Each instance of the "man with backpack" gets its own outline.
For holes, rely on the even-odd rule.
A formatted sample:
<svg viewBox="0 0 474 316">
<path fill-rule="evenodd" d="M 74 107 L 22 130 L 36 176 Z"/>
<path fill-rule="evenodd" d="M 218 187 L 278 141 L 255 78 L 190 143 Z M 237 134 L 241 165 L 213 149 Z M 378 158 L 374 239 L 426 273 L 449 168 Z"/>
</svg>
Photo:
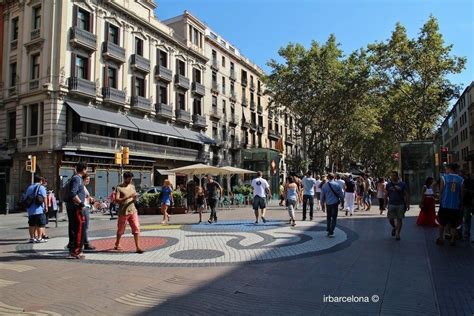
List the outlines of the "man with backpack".
<svg viewBox="0 0 474 316">
<path fill-rule="evenodd" d="M 84 204 L 86 195 L 85 192 L 82 177 L 87 174 L 87 163 L 79 162 L 76 166 L 76 173 L 67 183 L 63 189 L 63 201 L 67 202 L 66 206 L 69 224 L 69 241 L 68 246 L 70 255 L 69 258 L 74 259 L 83 259 L 85 256 L 81 253 L 84 245 L 85 217 L 84 210 L 85 204 Z"/>
<path fill-rule="evenodd" d="M 34 183 L 29 186 L 25 194 L 25 198 L 24 203 L 27 209 L 28 215 L 28 219 L 30 239 L 29 242 L 32 243 L 42 243 L 48 241 L 42 238 L 44 232 L 44 228 L 46 224 L 45 205 L 46 195 L 46 190 L 42 184 L 42 178 L 36 174 L 34 177 Z"/>
</svg>

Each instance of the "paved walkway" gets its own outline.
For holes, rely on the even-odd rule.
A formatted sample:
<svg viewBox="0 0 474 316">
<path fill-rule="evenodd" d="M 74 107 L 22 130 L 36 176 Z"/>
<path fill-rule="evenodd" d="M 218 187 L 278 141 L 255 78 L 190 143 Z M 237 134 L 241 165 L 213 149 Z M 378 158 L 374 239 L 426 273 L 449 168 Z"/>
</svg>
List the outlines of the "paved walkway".
<svg viewBox="0 0 474 316">
<path fill-rule="evenodd" d="M 267 215 L 268 223 L 255 225 L 252 211 L 247 208 L 220 211 L 218 224 L 196 224 L 197 215 L 191 214 L 172 216 L 172 225 L 161 226 L 161 216 L 140 216 L 145 254 L 134 254 L 131 236 L 123 240 L 124 253 L 112 251 L 116 223 L 106 216 L 94 215 L 91 223 L 90 236 L 99 251 L 86 254 L 87 258 L 82 261 L 64 259 L 68 223 L 60 220 L 58 228 L 49 228 L 48 233 L 52 238 L 47 244 L 27 244 L 26 217 L 17 213 L 0 217 L 0 314 L 72 315 L 201 314 L 284 315 L 474 315 L 474 244 L 462 241 L 455 247 L 434 245 L 436 230 L 416 227 L 415 221 L 418 211 L 410 211 L 404 225 L 401 241 L 397 242 L 390 235 L 390 228 L 384 216 L 380 216 L 375 207 L 370 212 L 357 212 L 353 217 L 346 217 L 340 212 L 335 238 L 326 238 L 324 213 L 317 213 L 313 221 L 297 222 L 296 228 L 287 225 L 287 213 L 282 207 L 271 207 Z M 341 302 L 337 300 L 351 300 L 356 302 Z"/>
</svg>

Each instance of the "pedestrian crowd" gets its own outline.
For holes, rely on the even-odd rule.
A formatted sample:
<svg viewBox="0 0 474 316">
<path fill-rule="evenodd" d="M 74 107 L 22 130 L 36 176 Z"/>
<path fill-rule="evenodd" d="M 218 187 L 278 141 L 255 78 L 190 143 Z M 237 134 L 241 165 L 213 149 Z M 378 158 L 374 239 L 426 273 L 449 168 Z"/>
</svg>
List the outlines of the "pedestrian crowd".
<svg viewBox="0 0 474 316">
<path fill-rule="evenodd" d="M 333 174 L 313 177 L 312 171 L 307 171 L 303 178 L 293 174 L 286 178 L 286 183 L 280 183 L 278 190 L 280 197 L 280 206 L 286 205 L 289 218 L 288 225 L 296 226 L 295 210 L 302 206 L 302 221 L 312 220 L 316 211 L 326 212 L 326 229 L 328 238 L 334 237 L 339 211 L 345 212 L 345 216 L 353 216 L 354 212 L 370 210 L 373 199 L 377 199 L 381 216 L 387 210 L 387 217 L 392 228 L 391 235 L 399 242 L 405 213 L 410 209 L 410 199 L 407 184 L 400 179 L 398 172 L 392 171 L 388 180 L 383 177 L 375 179 L 366 174 L 360 176 Z M 463 174 L 455 164 L 449 164 L 436 184 L 432 176 L 427 178 L 421 193 L 420 213 L 417 219 L 417 225 L 435 227 L 439 227 L 439 236 L 436 240 L 437 245 L 443 245 L 446 238 L 452 246 L 460 238 L 470 239 L 471 221 L 474 210 L 474 179 L 469 175 Z M 69 251 L 69 258 L 78 259 L 84 258 L 83 250 L 95 250 L 88 237 L 91 207 L 95 201 L 88 191 L 89 177 L 86 164 L 80 161 L 76 166 L 76 172 L 62 189 L 61 200 L 66 203 L 69 241 L 67 247 Z M 116 238 L 114 251 L 123 251 L 120 242 L 128 222 L 134 239 L 137 253 L 143 253 L 140 243 L 140 227 L 137 208 L 138 195 L 132 182 L 133 173 L 127 171 L 123 175 L 123 182 L 115 187 L 109 197 L 111 220 L 115 210 L 118 216 Z M 45 229 L 49 212 L 57 212 L 58 206 L 55 194 L 52 190 L 47 190 L 47 180 L 36 175 L 33 182 L 22 196 L 21 203 L 28 213 L 30 243 L 44 243 L 49 238 L 46 234 Z M 198 224 L 202 222 L 202 213 L 207 207 L 211 208 L 208 224 L 217 223 L 217 204 L 223 193 L 222 187 L 212 176 L 208 176 L 206 186 L 194 185 L 187 190 L 195 193 L 187 195 L 188 205 L 192 203 L 199 216 Z M 259 224 L 259 219 L 266 223 L 267 198 L 270 194 L 270 186 L 260 170 L 251 182 L 253 190 L 252 206 L 255 216 L 255 224 Z M 173 204 L 173 186 L 170 180 L 165 179 L 159 195 L 160 207 L 163 217 L 162 225 L 170 222 L 170 209 Z M 437 215 L 435 207 L 437 195 L 435 187 L 439 189 L 439 197 L 440 207 Z"/>
</svg>

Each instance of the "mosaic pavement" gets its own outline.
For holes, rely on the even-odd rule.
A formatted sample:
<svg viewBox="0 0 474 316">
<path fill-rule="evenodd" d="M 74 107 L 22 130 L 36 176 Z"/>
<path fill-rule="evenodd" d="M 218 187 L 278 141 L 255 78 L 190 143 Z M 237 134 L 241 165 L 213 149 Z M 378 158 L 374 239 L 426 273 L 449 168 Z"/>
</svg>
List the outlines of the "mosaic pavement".
<svg viewBox="0 0 474 316">
<path fill-rule="evenodd" d="M 85 262 L 96 263 L 110 263 L 171 266 L 211 266 L 244 263 L 249 262 L 264 262 L 290 259 L 296 257 L 321 254 L 338 250 L 348 246 L 355 237 L 355 233 L 343 227 L 336 228 L 334 238 L 327 238 L 325 224 L 314 222 L 298 222 L 297 227 L 290 227 L 286 221 L 269 221 L 265 224 L 256 225 L 252 222 L 238 221 L 221 221 L 214 224 L 171 225 L 167 226 L 157 225 L 142 225 L 141 245 L 145 253 L 136 255 L 133 238 L 128 232 L 122 238 L 121 246 L 124 252 L 113 251 L 115 236 L 106 236 L 98 238 L 90 238 L 91 242 L 98 250 L 87 253 Z M 67 256 L 64 247 L 67 243 L 67 238 L 54 238 L 47 243 L 19 245 L 17 249 L 28 253 L 32 251 L 37 255 L 57 257 Z"/>
</svg>

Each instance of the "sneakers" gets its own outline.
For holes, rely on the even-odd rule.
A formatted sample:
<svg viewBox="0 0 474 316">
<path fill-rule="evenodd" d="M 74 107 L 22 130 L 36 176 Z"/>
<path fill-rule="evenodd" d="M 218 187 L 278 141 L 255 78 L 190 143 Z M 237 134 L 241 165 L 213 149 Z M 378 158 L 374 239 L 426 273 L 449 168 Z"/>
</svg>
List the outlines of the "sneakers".
<svg viewBox="0 0 474 316">
<path fill-rule="evenodd" d="M 217 221 L 217 217 L 215 215 L 214 217 L 214 223 L 218 222 Z"/>
<path fill-rule="evenodd" d="M 35 243 L 36 241 L 36 239 L 34 238 L 30 238 L 29 241 L 29 243 Z"/>
<path fill-rule="evenodd" d="M 396 230 L 397 229 L 393 228 L 391 234 L 393 236 L 397 235 L 396 234 Z"/>
<path fill-rule="evenodd" d="M 37 239 L 33 242 L 38 243 L 45 243 L 49 240 L 43 239 Z"/>
<path fill-rule="evenodd" d="M 93 251 L 91 250 L 96 250 L 96 247 L 93 246 L 89 244 L 87 245 L 85 245 L 84 248 L 86 250 L 90 250 Z"/>
<path fill-rule="evenodd" d="M 262 216 L 261 218 L 264 224 L 265 223 L 267 222 L 265 218 Z"/>
<path fill-rule="evenodd" d="M 348 211 L 346 209 L 345 213 L 345 216 L 348 216 Z"/>
<path fill-rule="evenodd" d="M 213 220 L 212 222 L 212 218 L 211 217 L 208 221 L 209 224 L 212 224 Z"/>
<path fill-rule="evenodd" d="M 292 220 L 292 222 L 291 226 L 293 226 L 293 228 L 296 224 L 295 220 Z"/>
</svg>

